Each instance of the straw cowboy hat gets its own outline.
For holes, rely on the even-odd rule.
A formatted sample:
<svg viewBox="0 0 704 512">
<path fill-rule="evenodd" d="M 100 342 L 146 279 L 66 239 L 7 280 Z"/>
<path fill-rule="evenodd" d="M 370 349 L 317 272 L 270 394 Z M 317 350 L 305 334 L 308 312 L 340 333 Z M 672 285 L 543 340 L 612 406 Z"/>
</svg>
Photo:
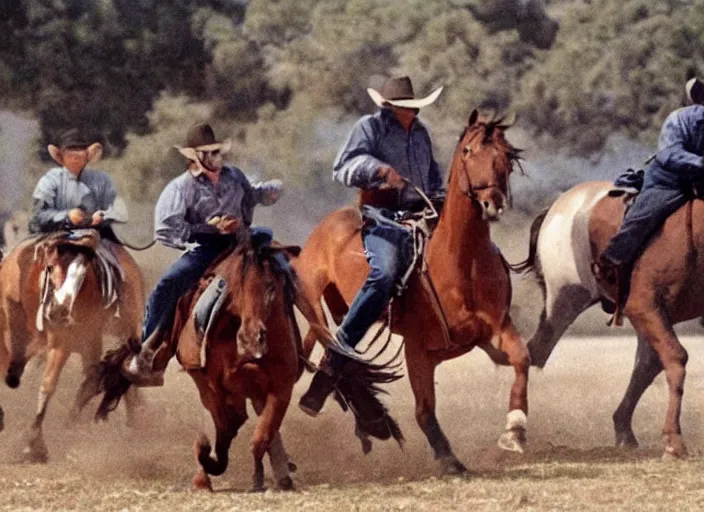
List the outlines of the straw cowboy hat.
<svg viewBox="0 0 704 512">
<path fill-rule="evenodd" d="M 85 149 L 88 155 L 87 164 L 95 163 L 101 158 L 103 149 L 99 142 L 91 142 L 79 129 L 72 128 L 62 134 L 59 138 L 58 145 L 50 144 L 47 147 L 50 156 L 60 165 L 64 166 L 63 153 L 66 150 L 80 150 Z"/>
<path fill-rule="evenodd" d="M 211 152 L 217 150 L 224 154 L 230 150 L 231 146 L 231 141 L 227 139 L 223 141 L 217 141 L 212 128 L 208 123 L 200 123 L 193 126 L 188 130 L 185 142 L 183 146 L 173 146 L 186 158 L 194 162 L 200 162 L 198 152 Z"/>
<path fill-rule="evenodd" d="M 685 86 L 686 94 L 688 98 L 692 103 L 697 104 L 704 104 L 704 83 L 695 77 L 687 81 Z"/>
<path fill-rule="evenodd" d="M 418 109 L 432 104 L 438 98 L 444 87 L 440 87 L 429 95 L 423 98 L 417 99 L 415 97 L 411 80 L 408 76 L 396 78 L 387 79 L 380 92 L 372 88 L 368 88 L 367 92 L 378 107 L 389 105 L 405 108 L 413 108 Z"/>
</svg>

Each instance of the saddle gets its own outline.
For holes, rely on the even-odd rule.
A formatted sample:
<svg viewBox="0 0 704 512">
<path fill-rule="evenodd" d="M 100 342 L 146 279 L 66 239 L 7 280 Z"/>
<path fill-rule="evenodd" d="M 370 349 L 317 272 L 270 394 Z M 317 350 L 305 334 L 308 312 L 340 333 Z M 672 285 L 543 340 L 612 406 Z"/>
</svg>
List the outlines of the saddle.
<svg viewBox="0 0 704 512">
<path fill-rule="evenodd" d="M 40 261 L 43 267 L 40 277 L 40 303 L 36 321 L 36 328 L 41 332 L 44 328 L 44 320 L 48 320 L 46 307 L 50 300 L 52 290 L 52 286 L 50 278 L 53 267 L 57 265 L 63 251 L 67 247 L 72 247 L 89 255 L 93 259 L 95 272 L 100 283 L 104 308 L 107 309 L 118 301 L 118 290 L 120 285 L 124 280 L 124 272 L 115 251 L 114 242 L 102 239 L 98 231 L 94 229 L 87 228 L 67 231 L 61 231 L 39 236 L 35 242 L 34 249 L 34 261 Z M 115 315 L 120 314 L 116 309 Z"/>
<path fill-rule="evenodd" d="M 411 276 L 416 273 L 420 281 L 422 289 L 436 316 L 443 332 L 444 343 L 436 347 L 429 346 L 428 348 L 438 350 L 447 349 L 453 346 L 448 322 L 436 291 L 429 274 L 425 253 L 427 244 L 438 221 L 439 214 L 427 207 L 417 211 L 410 210 L 396 211 L 363 204 L 360 209 L 364 225 L 376 224 L 392 226 L 406 231 L 411 241 L 409 263 L 406 270 L 396 284 L 396 290 L 388 307 L 388 320 L 383 324 L 382 329 L 390 325 L 395 302 L 393 298 L 401 298 L 407 288 Z M 444 197 L 437 199 L 441 208 Z"/>
</svg>

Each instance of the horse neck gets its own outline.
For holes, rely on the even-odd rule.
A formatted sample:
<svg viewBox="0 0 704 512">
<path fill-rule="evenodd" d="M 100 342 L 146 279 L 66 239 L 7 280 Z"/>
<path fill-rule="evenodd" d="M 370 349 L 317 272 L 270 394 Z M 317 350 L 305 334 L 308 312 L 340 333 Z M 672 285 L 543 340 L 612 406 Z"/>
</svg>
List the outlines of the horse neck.
<svg viewBox="0 0 704 512">
<path fill-rule="evenodd" d="M 446 249 L 445 256 L 459 260 L 466 258 L 467 254 L 483 249 L 486 244 L 490 244 L 490 231 L 488 221 L 483 219 L 481 211 L 476 202 L 470 199 L 460 188 L 459 181 L 460 175 L 463 171 L 461 157 L 455 155 L 451 169 L 447 194 L 442 213 L 432 239 L 437 244 L 442 246 Z"/>
</svg>

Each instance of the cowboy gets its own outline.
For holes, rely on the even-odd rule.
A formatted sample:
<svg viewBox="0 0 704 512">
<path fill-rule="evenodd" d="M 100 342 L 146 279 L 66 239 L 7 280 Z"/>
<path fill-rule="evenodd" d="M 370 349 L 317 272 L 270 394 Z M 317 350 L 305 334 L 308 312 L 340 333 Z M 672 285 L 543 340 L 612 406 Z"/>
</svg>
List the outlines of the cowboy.
<svg viewBox="0 0 704 512">
<path fill-rule="evenodd" d="M 339 152 L 333 165 L 333 178 L 346 185 L 368 190 L 385 190 L 392 193 L 391 200 L 384 203 L 383 215 L 404 210 L 417 210 L 422 199 L 409 183 L 431 196 L 442 188 L 443 181 L 433 154 L 431 139 L 425 126 L 417 117 L 419 109 L 433 103 L 442 91 L 442 86 L 425 98 L 416 99 L 410 77 L 405 77 L 387 79 L 380 91 L 370 88 L 366 91 L 380 109 L 372 115 L 366 115 L 357 121 L 344 145 Z M 366 281 L 351 304 L 347 315 L 336 333 L 337 340 L 341 345 L 356 346 L 374 322 L 378 319 L 389 302 L 396 282 L 408 266 L 411 241 L 410 234 L 405 230 L 388 223 L 367 223 L 362 231 L 363 243 L 370 270 Z M 336 353 L 329 353 L 320 370 L 316 372 L 309 388 L 299 401 L 299 407 L 309 415 L 316 416 L 335 387 L 337 376 L 345 361 L 345 357 Z"/>
<path fill-rule="evenodd" d="M 620 288 L 626 284 L 625 280 L 649 239 L 663 224 L 668 217 L 694 197 L 695 189 L 699 190 L 704 179 L 704 83 L 696 77 L 686 82 L 685 93 L 691 105 L 676 110 L 668 115 L 662 128 L 658 143 L 658 150 L 652 163 L 645 171 L 643 185 L 633 204 L 626 213 L 619 230 L 610 241 L 594 266 L 595 276 L 601 281 L 619 287 L 619 301 L 625 299 L 625 290 Z"/>
<path fill-rule="evenodd" d="M 281 180 L 272 180 L 253 185 L 240 169 L 223 163 L 223 156 L 230 150 L 231 141 L 217 141 L 210 124 L 201 123 L 193 126 L 188 130 L 184 147 L 175 146 L 188 162 L 186 171 L 168 183 L 158 199 L 155 210 L 155 238 L 166 246 L 186 251 L 163 275 L 148 300 L 142 337 L 142 349 L 125 370 L 124 376 L 138 385 L 162 385 L 164 371 L 153 371 L 151 364 L 152 351 L 144 348 L 151 336 L 157 336 L 160 326 L 172 325 L 178 300 L 195 284 L 218 255 L 231 246 L 233 233 L 242 225 L 251 226 L 255 204 L 271 205 L 279 199 L 282 189 Z"/>
<path fill-rule="evenodd" d="M 58 146 L 49 143 L 48 151 L 53 160 L 61 166 L 52 168 L 39 180 L 32 194 L 33 204 L 29 227 L 30 233 L 44 233 L 73 228 L 94 227 L 106 233 L 111 232 L 108 224 L 104 222 L 105 212 L 111 208 L 116 198 L 116 189 L 110 177 L 103 172 L 85 168 L 102 157 L 102 145 L 98 142 L 90 142 L 78 129 L 72 128 L 59 137 Z"/>
</svg>

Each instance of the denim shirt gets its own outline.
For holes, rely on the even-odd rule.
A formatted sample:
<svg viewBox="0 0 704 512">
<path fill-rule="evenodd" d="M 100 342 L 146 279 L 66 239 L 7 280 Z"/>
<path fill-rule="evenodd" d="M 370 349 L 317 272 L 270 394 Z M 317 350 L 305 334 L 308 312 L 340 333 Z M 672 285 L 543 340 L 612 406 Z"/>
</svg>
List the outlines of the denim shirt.
<svg viewBox="0 0 704 512">
<path fill-rule="evenodd" d="M 155 238 L 166 246 L 184 250 L 189 242 L 199 242 L 217 235 L 217 230 L 206 223 L 211 217 L 227 215 L 241 219 L 247 226 L 251 225 L 255 204 L 270 205 L 277 201 L 281 191 L 281 181 L 275 180 L 259 183 L 253 185 L 240 169 L 227 165 L 222 168 L 217 185 L 213 183 L 203 174 L 195 176 L 188 170 L 168 183 L 160 195 L 155 208 Z"/>
<path fill-rule="evenodd" d="M 376 177 L 377 169 L 383 165 L 389 165 L 427 194 L 432 194 L 442 188 L 443 180 L 433 155 L 431 139 L 427 130 L 420 120 L 416 118 L 407 133 L 390 109 L 382 108 L 374 114 L 363 116 L 354 126 L 346 142 L 337 155 L 333 168 L 333 179 L 348 186 L 363 188 L 377 188 L 384 182 Z M 400 210 L 419 200 L 418 193 L 406 186 L 399 199 Z"/>
<path fill-rule="evenodd" d="M 89 217 L 97 211 L 110 209 L 116 197 L 116 190 L 111 178 L 106 174 L 100 171 L 88 169 L 83 169 L 77 176 L 64 167 L 56 167 L 51 169 L 41 177 L 32 194 L 33 204 L 33 209 L 29 224 L 30 233 L 48 232 L 67 227 L 69 209 L 82 208 Z"/>
<path fill-rule="evenodd" d="M 653 180 L 670 186 L 682 186 L 691 185 L 692 182 L 704 179 L 704 105 L 697 104 L 679 109 L 669 114 L 663 125 L 659 139 L 656 157 L 656 165 L 652 166 Z"/>
</svg>

